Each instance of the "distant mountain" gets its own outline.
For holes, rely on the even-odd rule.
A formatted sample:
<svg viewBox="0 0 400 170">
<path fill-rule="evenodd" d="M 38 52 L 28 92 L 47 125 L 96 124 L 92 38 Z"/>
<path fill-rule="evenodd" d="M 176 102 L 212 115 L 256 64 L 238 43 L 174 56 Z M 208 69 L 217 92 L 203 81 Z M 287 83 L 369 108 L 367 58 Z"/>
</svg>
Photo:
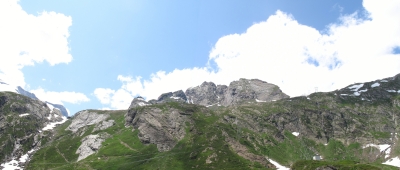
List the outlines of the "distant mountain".
<svg viewBox="0 0 400 170">
<path fill-rule="evenodd" d="M 69 117 L 69 113 L 68 112 L 64 106 L 60 104 L 54 104 L 47 101 L 45 102 L 50 105 L 51 105 L 55 108 L 60 110 L 63 116 L 68 117 Z"/>
<path fill-rule="evenodd" d="M 8 91 L 20 94 L 28 97 L 35 100 L 39 100 L 34 93 L 29 92 L 23 89 L 22 87 L 18 86 L 12 86 L 0 80 L 0 91 Z M 63 105 L 59 104 L 54 104 L 50 102 L 52 101 L 44 101 L 48 104 L 53 106 L 52 107 L 56 108 L 60 110 L 63 116 L 68 117 L 69 115 L 68 111 L 66 109 Z"/>
<path fill-rule="evenodd" d="M 16 90 L 16 92 L 20 94 L 28 97 L 32 99 L 39 100 L 34 93 L 29 93 L 31 92 L 26 91 L 22 88 L 19 86 L 18 86 Z"/>
</svg>

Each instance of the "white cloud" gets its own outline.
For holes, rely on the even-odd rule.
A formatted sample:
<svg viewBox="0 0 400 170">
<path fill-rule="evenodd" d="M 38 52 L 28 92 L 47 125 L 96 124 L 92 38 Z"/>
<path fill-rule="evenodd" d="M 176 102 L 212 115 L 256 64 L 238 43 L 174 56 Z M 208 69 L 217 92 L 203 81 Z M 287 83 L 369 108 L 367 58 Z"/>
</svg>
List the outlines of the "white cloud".
<svg viewBox="0 0 400 170">
<path fill-rule="evenodd" d="M 65 91 L 63 92 L 45 91 L 44 89 L 40 88 L 35 90 L 30 90 L 30 92 L 34 93 L 40 100 L 45 101 L 46 101 L 57 104 L 63 104 L 63 102 L 71 103 L 74 104 L 78 104 L 84 102 L 89 102 L 90 100 L 85 94 L 81 93 L 73 92 L 69 92 Z"/>
<path fill-rule="evenodd" d="M 24 11 L 18 3 L 18 0 L 4 0 L 0 2 L 0 21 L 1 25 L 0 30 L 0 61 L 0 79 L 10 84 L 25 87 L 24 75 L 21 70 L 24 66 L 32 65 L 46 61 L 51 65 L 62 63 L 68 63 L 72 60 L 72 56 L 69 53 L 68 41 L 69 33 L 68 28 L 71 26 L 72 22 L 71 18 L 59 13 L 43 11 L 36 16 L 28 14 Z"/>
<path fill-rule="evenodd" d="M 400 55 L 392 54 L 393 49 L 400 46 L 400 6 L 400 1 L 394 1 L 382 3 L 371 0 L 365 0 L 363 4 L 365 11 L 341 17 L 339 23 L 333 23 L 328 26 L 328 31 L 323 33 L 312 27 L 299 24 L 291 15 L 278 11 L 263 22 L 257 23 L 248 28 L 245 33 L 228 35 L 220 38 L 210 52 L 208 64 L 202 68 L 177 69 L 168 73 L 161 71 L 151 75 L 150 80 L 141 80 L 140 76 L 135 79 L 121 75 L 117 77 L 122 83 L 122 87 L 106 99 L 98 98 L 102 100 L 110 101 L 111 108 L 127 108 L 134 95 L 140 95 L 149 99 L 157 98 L 161 93 L 178 90 L 198 85 L 205 81 L 212 81 L 218 84 L 227 84 L 232 81 L 241 78 L 257 78 L 280 86 L 283 91 L 292 97 L 313 92 L 315 87 L 320 91 L 331 91 L 345 86 L 355 82 L 369 81 L 395 75 L 400 72 Z"/>
<path fill-rule="evenodd" d="M 111 100 L 111 94 L 112 96 L 115 92 L 115 90 L 102 88 L 97 88 L 96 90 L 95 88 L 94 94 L 99 100 L 102 104 L 110 104 Z"/>
</svg>

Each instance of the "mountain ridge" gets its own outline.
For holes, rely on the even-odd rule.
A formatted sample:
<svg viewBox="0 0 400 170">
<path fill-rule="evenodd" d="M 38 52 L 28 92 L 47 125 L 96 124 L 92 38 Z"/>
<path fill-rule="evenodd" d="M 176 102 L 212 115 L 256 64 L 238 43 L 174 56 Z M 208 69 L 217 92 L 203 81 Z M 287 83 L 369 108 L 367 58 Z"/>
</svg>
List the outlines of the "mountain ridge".
<svg viewBox="0 0 400 170">
<path fill-rule="evenodd" d="M 281 166 L 301 169 L 315 163 L 301 160 L 310 160 L 317 154 L 322 156 L 328 163 L 322 162 L 313 169 L 326 167 L 330 161 L 337 162 L 331 167 L 356 166 L 367 166 L 371 169 L 397 169 L 383 164 L 395 162 L 400 157 L 399 128 L 397 122 L 400 117 L 400 73 L 393 77 L 362 83 L 356 83 L 334 91 L 313 93 L 307 96 L 289 97 L 280 90 L 278 86 L 256 79 L 239 79 L 228 86 L 216 85 L 211 82 L 204 82 L 197 87 L 161 94 L 159 98 L 147 101 L 140 96 L 133 99 L 127 110 L 110 111 L 98 110 L 82 110 L 51 132 L 54 137 L 46 136 L 43 147 L 31 154 L 29 163 L 25 164 L 28 169 L 51 169 L 55 168 L 72 169 L 130 169 L 134 167 L 140 169 L 221 169 L 225 168 L 238 169 L 274 169 Z M 348 161 L 353 162 L 344 165 L 339 161 Z"/>
</svg>

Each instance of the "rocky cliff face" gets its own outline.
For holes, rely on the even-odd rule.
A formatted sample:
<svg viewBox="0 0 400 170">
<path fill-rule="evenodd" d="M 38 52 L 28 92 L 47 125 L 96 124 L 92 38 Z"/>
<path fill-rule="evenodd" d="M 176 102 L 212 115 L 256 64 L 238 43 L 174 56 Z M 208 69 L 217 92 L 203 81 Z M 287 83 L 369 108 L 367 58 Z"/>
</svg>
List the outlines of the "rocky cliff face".
<svg viewBox="0 0 400 170">
<path fill-rule="evenodd" d="M 168 151 L 172 149 L 176 144 L 180 140 L 184 137 L 186 133 L 185 131 L 186 123 L 191 123 L 190 116 L 194 111 L 189 109 L 185 111 L 170 107 L 165 108 L 151 107 L 148 107 L 140 109 L 130 109 L 125 116 L 125 126 L 133 126 L 135 130 L 139 130 L 138 136 L 142 143 L 147 144 L 155 144 L 159 151 Z"/>
</svg>

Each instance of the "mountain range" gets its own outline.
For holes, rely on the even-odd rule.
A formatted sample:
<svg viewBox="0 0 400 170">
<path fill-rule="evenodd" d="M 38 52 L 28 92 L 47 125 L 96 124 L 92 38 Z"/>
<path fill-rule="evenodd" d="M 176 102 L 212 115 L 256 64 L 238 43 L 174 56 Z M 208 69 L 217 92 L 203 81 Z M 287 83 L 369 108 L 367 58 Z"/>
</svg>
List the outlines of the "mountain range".
<svg viewBox="0 0 400 170">
<path fill-rule="evenodd" d="M 0 92 L 0 143 L 1 147 L 0 158 L 3 167 L 19 167 L 27 169 L 289 169 L 398 169 L 400 165 L 400 151 L 398 122 L 400 115 L 400 74 L 394 76 L 369 82 L 355 83 L 332 92 L 318 92 L 305 96 L 290 97 L 280 90 L 279 86 L 256 79 L 240 79 L 227 85 L 216 85 L 212 82 L 205 82 L 198 86 L 178 91 L 161 94 L 158 98 L 147 101 L 139 96 L 133 99 L 127 110 L 108 111 L 104 110 L 82 110 L 68 120 L 63 117 L 59 109 L 53 109 L 54 105 L 35 99 L 34 94 L 22 92 Z M 322 157 L 319 161 L 312 159 Z M 45 128 L 50 125 L 55 128 Z"/>
</svg>

